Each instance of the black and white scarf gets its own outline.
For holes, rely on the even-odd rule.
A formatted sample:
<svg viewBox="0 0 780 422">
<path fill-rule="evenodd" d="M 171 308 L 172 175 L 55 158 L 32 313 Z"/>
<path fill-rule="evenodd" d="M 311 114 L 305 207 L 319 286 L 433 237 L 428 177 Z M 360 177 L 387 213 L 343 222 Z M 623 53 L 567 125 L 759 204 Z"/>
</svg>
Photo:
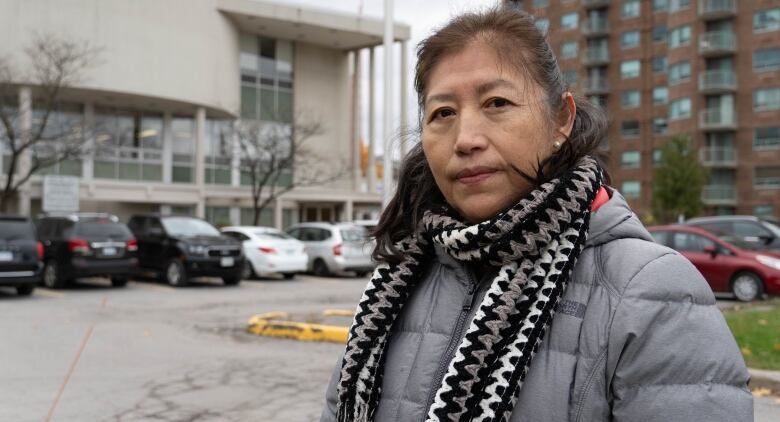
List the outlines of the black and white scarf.
<svg viewBox="0 0 780 422">
<path fill-rule="evenodd" d="M 427 421 L 508 421 L 533 358 L 551 322 L 555 308 L 566 287 L 567 280 L 585 243 L 589 225 L 590 206 L 602 182 L 602 170 L 592 157 L 583 157 L 576 166 L 560 177 L 538 187 L 512 207 L 489 220 L 473 225 L 467 225 L 448 213 L 426 212 L 417 233 L 397 243 L 405 258 L 398 264 L 381 263 L 376 269 L 358 305 L 343 359 L 339 387 L 338 422 L 367 422 L 372 420 L 380 398 L 385 350 L 393 324 L 434 254 L 432 244 L 440 245 L 449 254 L 459 261 L 492 265 L 499 269 L 482 301 L 443 378 L 427 415 Z"/>
</svg>

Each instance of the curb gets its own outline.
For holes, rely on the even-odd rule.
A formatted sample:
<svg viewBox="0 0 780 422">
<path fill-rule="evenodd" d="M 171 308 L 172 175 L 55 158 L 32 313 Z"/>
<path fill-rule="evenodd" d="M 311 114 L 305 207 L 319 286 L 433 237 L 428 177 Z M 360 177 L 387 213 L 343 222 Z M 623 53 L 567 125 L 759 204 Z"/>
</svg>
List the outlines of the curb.
<svg viewBox="0 0 780 422">
<path fill-rule="evenodd" d="M 289 314 L 285 312 L 270 312 L 263 314 L 255 315 L 250 318 L 248 322 L 248 332 L 258 335 L 293 339 L 301 341 L 316 341 L 340 343 L 343 344 L 347 342 L 349 327 L 345 326 L 341 326 L 289 321 L 284 319 L 289 318 Z M 322 314 L 328 316 L 351 316 L 353 311 L 329 310 Z"/>
<path fill-rule="evenodd" d="M 749 368 L 750 378 L 749 388 L 752 390 L 757 388 L 761 388 L 770 390 L 770 394 L 775 396 L 780 395 L 780 374 L 776 371 L 766 371 Z"/>
</svg>

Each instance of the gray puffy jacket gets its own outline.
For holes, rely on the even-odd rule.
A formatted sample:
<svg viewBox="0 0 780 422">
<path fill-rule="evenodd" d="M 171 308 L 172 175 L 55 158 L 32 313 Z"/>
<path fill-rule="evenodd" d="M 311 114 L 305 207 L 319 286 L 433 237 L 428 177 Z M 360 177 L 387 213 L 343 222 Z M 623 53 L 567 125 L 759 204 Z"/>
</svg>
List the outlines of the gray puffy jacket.
<svg viewBox="0 0 780 422">
<path fill-rule="evenodd" d="M 652 238 L 616 191 L 610 200 L 592 215 L 590 234 L 543 344 L 534 359 L 510 420 L 514 422 L 567 421 L 707 421 L 753 421 L 752 397 L 747 387 L 748 371 L 707 283 L 688 260 L 672 250 L 652 242 Z M 492 278 L 486 274 L 478 283 L 471 270 L 439 250 L 435 261 L 412 295 L 395 324 L 386 357 L 380 402 L 374 422 L 422 422 L 450 359 Z M 328 389 L 321 422 L 335 421 L 339 361 Z"/>
</svg>

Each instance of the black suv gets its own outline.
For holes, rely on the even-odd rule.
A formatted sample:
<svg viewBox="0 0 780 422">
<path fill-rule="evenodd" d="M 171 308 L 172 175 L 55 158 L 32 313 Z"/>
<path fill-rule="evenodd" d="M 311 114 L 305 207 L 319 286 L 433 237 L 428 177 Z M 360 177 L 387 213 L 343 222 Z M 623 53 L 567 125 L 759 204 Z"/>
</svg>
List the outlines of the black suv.
<svg viewBox="0 0 780 422">
<path fill-rule="evenodd" d="M 66 215 L 41 217 L 38 222 L 38 237 L 44 247 L 44 258 L 43 283 L 48 288 L 62 288 L 73 279 L 81 277 L 104 276 L 110 278 L 113 286 L 122 287 L 126 285 L 129 276 L 136 274 L 138 267 L 138 261 L 136 256 L 137 244 L 130 230 L 113 215 L 98 213 L 77 213 Z"/>
<path fill-rule="evenodd" d="M 241 243 L 220 233 L 217 229 L 207 222 L 197 218 L 186 216 L 149 214 L 132 216 L 127 224 L 138 240 L 140 265 L 142 269 L 153 271 L 161 275 L 164 281 L 173 286 L 182 286 L 187 285 L 191 277 L 204 276 L 221 277 L 226 285 L 236 285 L 240 283 L 244 260 Z"/>
<path fill-rule="evenodd" d="M 753 216 L 715 216 L 711 217 L 703 217 L 690 219 L 684 224 L 696 226 L 711 232 L 717 236 L 729 239 L 737 239 L 746 242 L 750 244 L 759 250 L 767 250 L 780 251 L 780 228 L 777 224 L 770 221 Z"/>
<path fill-rule="evenodd" d="M 0 285 L 15 287 L 19 295 L 30 295 L 39 281 L 42 267 L 41 262 L 43 251 L 42 245 L 36 239 L 36 233 L 34 225 L 28 218 L 20 217 L 0 216 Z"/>
</svg>

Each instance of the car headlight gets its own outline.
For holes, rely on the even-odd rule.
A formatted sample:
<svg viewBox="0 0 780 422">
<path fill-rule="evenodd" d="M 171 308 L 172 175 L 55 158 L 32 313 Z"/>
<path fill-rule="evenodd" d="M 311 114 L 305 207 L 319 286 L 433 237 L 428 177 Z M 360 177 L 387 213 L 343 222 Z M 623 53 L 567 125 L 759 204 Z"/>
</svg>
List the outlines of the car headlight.
<svg viewBox="0 0 780 422">
<path fill-rule="evenodd" d="M 206 247 L 202 245 L 189 245 L 187 249 L 187 250 L 190 254 L 197 255 L 204 255 L 206 252 Z"/>
<path fill-rule="evenodd" d="M 775 258 L 773 257 L 762 255 L 757 255 L 756 258 L 759 262 L 765 265 L 774 269 L 780 270 L 780 259 Z"/>
</svg>

